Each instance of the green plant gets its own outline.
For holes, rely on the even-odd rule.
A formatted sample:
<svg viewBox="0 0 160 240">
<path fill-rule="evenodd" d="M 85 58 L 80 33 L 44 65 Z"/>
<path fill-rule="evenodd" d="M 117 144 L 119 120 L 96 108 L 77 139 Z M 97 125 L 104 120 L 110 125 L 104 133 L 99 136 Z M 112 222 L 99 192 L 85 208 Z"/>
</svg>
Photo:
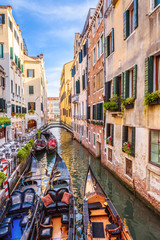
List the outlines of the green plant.
<svg viewBox="0 0 160 240">
<path fill-rule="evenodd" d="M 11 123 L 11 120 L 7 117 L 0 117 L 0 125 L 9 124 Z"/>
<path fill-rule="evenodd" d="M 134 103 L 135 99 L 133 97 L 131 98 L 126 98 L 128 99 L 121 98 L 121 109 L 123 113 L 126 106 Z"/>
<path fill-rule="evenodd" d="M 0 186 L 2 186 L 3 181 L 8 177 L 2 172 L 0 172 Z"/>
<path fill-rule="evenodd" d="M 129 156 L 131 154 L 132 148 L 132 144 L 128 141 L 124 143 L 123 144 L 122 148 L 123 152 L 127 153 Z"/>
<path fill-rule="evenodd" d="M 41 132 L 40 128 L 37 132 L 37 138 L 40 138 L 41 134 Z"/>
<path fill-rule="evenodd" d="M 34 141 L 32 138 L 22 149 L 18 151 L 17 156 L 20 160 L 21 163 L 24 162 L 24 161 L 28 156 L 30 152 L 30 150 L 34 142 Z"/>
<path fill-rule="evenodd" d="M 35 110 L 31 109 L 29 110 L 28 111 L 29 114 L 34 114 L 35 112 Z"/>
<path fill-rule="evenodd" d="M 112 139 L 110 135 L 106 140 L 106 144 L 107 144 L 111 145 L 112 143 Z"/>
<path fill-rule="evenodd" d="M 104 103 L 104 108 L 105 112 L 107 110 L 118 110 L 118 101 L 119 99 L 117 95 L 115 94 L 111 97 L 113 98 L 108 99 L 111 101 Z"/>
<path fill-rule="evenodd" d="M 158 100 L 159 98 L 160 100 L 160 90 L 158 90 L 152 93 L 149 93 L 145 94 L 144 101 L 144 106 L 148 105 L 153 102 Z"/>
</svg>

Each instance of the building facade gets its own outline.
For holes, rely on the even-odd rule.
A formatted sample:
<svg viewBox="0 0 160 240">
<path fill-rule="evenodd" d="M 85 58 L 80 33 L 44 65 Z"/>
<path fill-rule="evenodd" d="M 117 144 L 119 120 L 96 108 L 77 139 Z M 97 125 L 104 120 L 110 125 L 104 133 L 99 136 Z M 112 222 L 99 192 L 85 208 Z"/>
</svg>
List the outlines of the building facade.
<svg viewBox="0 0 160 240">
<path fill-rule="evenodd" d="M 160 155 L 159 146 L 160 126 L 159 122 L 160 110 L 159 99 L 158 95 L 160 92 L 160 43 L 159 39 L 160 33 L 160 17 L 160 2 L 151 0 L 149 1 L 128 0 L 124 1 L 107 1 L 104 7 L 105 53 L 105 105 L 106 113 L 104 143 L 105 148 L 103 152 L 102 162 L 125 182 L 145 200 L 160 211 Z"/>
<path fill-rule="evenodd" d="M 72 61 L 65 64 L 64 64 L 61 75 L 60 86 L 60 120 L 67 124 L 71 125 L 72 120 L 71 117 L 71 68 L 73 61 Z"/>
<path fill-rule="evenodd" d="M 25 133 L 25 120 L 22 114 L 26 112 L 25 104 L 24 99 L 24 85 L 23 62 L 23 50 L 24 52 L 23 45 L 23 40 L 19 26 L 15 21 L 12 15 L 12 6 L 0 6 L 0 33 L 1 37 L 0 48 L 0 65 L 3 67 L 6 74 L 5 79 L 5 91 L 6 93 L 5 102 L 7 110 L 7 116 L 11 121 L 12 123 L 7 132 L 7 139 L 11 139 L 16 137 Z"/>
<path fill-rule="evenodd" d="M 24 85 L 25 95 L 25 100 L 27 105 L 26 124 L 26 129 L 38 128 L 42 126 L 47 123 L 48 116 L 47 109 L 47 81 L 45 72 L 43 54 L 38 55 L 40 56 L 34 57 L 30 57 L 26 55 L 24 55 L 24 71 L 25 81 Z"/>
<path fill-rule="evenodd" d="M 48 97 L 48 120 L 59 120 L 60 118 L 60 109 L 59 104 L 60 106 L 59 97 Z"/>
</svg>

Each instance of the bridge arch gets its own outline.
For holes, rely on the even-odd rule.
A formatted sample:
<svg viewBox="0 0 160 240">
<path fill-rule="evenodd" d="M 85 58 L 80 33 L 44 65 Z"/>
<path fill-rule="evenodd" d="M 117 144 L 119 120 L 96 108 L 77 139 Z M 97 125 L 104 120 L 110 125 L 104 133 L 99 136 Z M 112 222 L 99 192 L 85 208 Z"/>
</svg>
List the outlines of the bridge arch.
<svg viewBox="0 0 160 240">
<path fill-rule="evenodd" d="M 58 122 L 52 122 L 47 124 L 41 128 L 41 132 L 43 133 L 43 132 L 48 130 L 52 128 L 62 128 L 73 134 L 73 131 L 72 126 L 69 125 L 64 122 L 60 121 Z"/>
</svg>

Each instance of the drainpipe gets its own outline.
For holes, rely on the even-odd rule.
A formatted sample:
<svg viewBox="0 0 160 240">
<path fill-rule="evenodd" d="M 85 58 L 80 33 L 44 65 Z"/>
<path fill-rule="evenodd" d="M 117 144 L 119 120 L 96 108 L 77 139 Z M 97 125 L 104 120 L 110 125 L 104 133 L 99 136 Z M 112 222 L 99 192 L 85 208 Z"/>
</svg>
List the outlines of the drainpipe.
<svg viewBox="0 0 160 240">
<path fill-rule="evenodd" d="M 104 99 L 103 99 L 105 102 L 105 87 L 106 73 L 106 65 L 105 50 L 105 26 L 106 28 L 105 19 L 105 11 L 104 7 L 105 5 L 104 0 L 103 1 L 103 40 L 104 38 L 103 42 L 104 56 L 104 63 L 103 67 L 104 75 Z M 105 133 L 105 128 L 106 114 L 104 114 L 104 135 Z"/>
</svg>

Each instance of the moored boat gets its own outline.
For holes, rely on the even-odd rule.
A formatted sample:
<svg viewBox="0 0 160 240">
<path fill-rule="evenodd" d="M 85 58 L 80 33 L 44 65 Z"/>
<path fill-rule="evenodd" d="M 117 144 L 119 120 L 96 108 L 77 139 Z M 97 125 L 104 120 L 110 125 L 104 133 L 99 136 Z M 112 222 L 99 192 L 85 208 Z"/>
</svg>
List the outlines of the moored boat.
<svg viewBox="0 0 160 240">
<path fill-rule="evenodd" d="M 49 154 L 55 152 L 57 149 L 57 141 L 54 135 L 52 133 L 50 137 L 49 137 L 46 149 Z"/>
<path fill-rule="evenodd" d="M 128 228 L 122 221 L 120 217 L 109 198 L 106 194 L 96 178 L 90 166 L 89 166 L 86 179 L 84 192 L 83 211 L 83 217 L 84 231 L 85 239 L 89 239 L 88 240 L 96 238 L 100 238 L 109 240 L 111 239 L 115 239 L 132 240 L 132 238 L 129 232 Z"/>
<path fill-rule="evenodd" d="M 57 153 L 56 155 L 56 160 L 51 172 L 47 186 L 43 198 L 42 197 L 43 205 L 42 210 L 40 215 L 40 219 L 37 223 L 37 234 L 36 239 L 64 239 L 73 240 L 75 236 L 75 220 L 74 203 L 74 199 L 72 183 L 71 178 L 69 172 L 65 163 Z"/>
<path fill-rule="evenodd" d="M 47 141 L 44 135 L 42 133 L 40 137 L 41 138 L 36 139 L 34 143 L 32 149 L 33 147 L 34 152 L 37 154 L 42 152 L 46 150 L 47 142 Z"/>
<path fill-rule="evenodd" d="M 34 229 L 35 219 L 36 221 L 36 215 L 38 211 L 40 202 L 41 184 L 40 167 L 33 156 L 32 158 L 31 165 L 30 169 L 27 169 L 22 175 L 19 180 L 12 192 L 10 197 L 1 213 L 0 220 L 0 239 L 8 240 L 17 239 L 25 240 L 29 240 L 32 234 L 32 230 Z"/>
</svg>

